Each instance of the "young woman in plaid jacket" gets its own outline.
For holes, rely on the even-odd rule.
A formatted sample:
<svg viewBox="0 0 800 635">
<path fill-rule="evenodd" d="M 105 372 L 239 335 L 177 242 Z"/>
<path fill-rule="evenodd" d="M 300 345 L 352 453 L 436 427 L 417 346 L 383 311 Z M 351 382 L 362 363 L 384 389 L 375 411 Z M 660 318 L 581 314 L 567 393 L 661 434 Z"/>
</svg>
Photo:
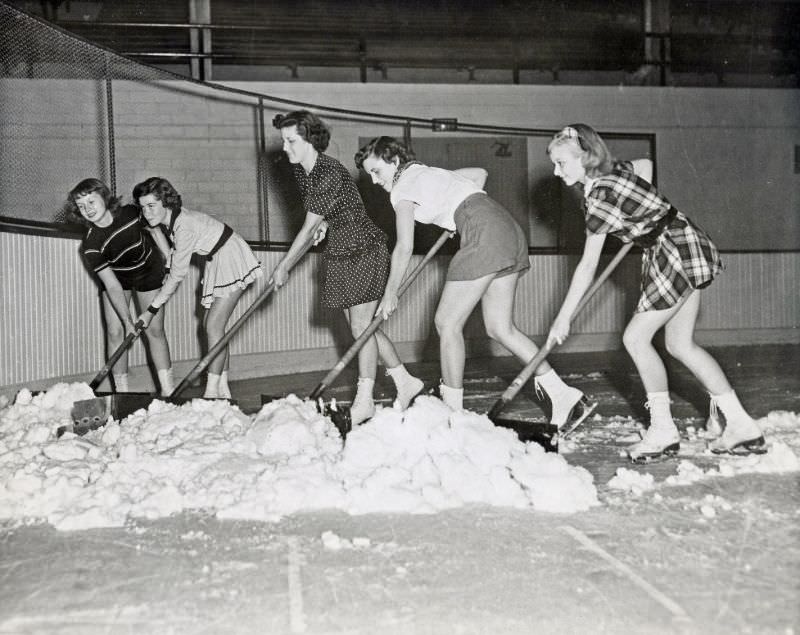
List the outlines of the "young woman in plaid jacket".
<svg viewBox="0 0 800 635">
<path fill-rule="evenodd" d="M 667 351 L 688 367 L 710 394 L 712 414 L 720 411 L 727 423 L 721 436 L 709 445 L 715 453 L 744 453 L 765 451 L 765 442 L 759 427 L 743 408 L 720 366 L 712 356 L 694 341 L 694 332 L 703 290 L 723 268 L 719 252 L 707 234 L 669 203 L 649 181 L 652 165 L 647 159 L 633 163 L 616 161 L 597 132 L 586 124 L 572 124 L 558 132 L 548 145 L 548 153 L 555 167 L 554 174 L 569 186 L 580 183 L 584 187 L 586 234 L 584 250 L 561 308 L 549 332 L 548 342 L 561 344 L 570 332 L 570 316 L 593 279 L 606 236 L 612 235 L 624 242 L 634 242 L 643 249 L 641 295 L 634 314 L 623 333 L 623 343 L 635 364 L 645 387 L 651 422 L 642 440 L 628 449 L 629 457 L 637 463 L 678 452 L 680 437 L 671 415 L 666 369 L 652 342 L 655 333 L 664 326 Z"/>
</svg>

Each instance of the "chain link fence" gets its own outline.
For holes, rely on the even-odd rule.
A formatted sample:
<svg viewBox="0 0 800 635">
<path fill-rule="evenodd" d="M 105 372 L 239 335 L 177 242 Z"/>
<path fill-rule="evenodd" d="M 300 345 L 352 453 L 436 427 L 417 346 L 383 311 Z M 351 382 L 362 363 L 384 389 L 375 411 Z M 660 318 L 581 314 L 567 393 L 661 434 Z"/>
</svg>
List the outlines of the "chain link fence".
<svg viewBox="0 0 800 635">
<path fill-rule="evenodd" d="M 130 60 L 0 1 L 0 217 L 61 224 L 72 223 L 63 210 L 67 193 L 76 183 L 91 176 L 103 180 L 127 203 L 135 184 L 153 175 L 168 178 L 181 193 L 186 207 L 209 213 L 224 221 L 251 242 L 278 244 L 291 241 L 304 219 L 303 205 L 277 132 L 271 125 L 274 115 L 304 104 L 229 87 L 199 82 Z M 431 131 L 435 120 L 308 105 L 319 112 L 333 132 L 327 153 L 353 169 L 353 153 L 369 138 L 386 134 L 411 141 L 420 160 L 449 169 L 479 165 L 490 171 L 490 194 L 509 209 L 528 231 L 531 247 L 551 250 L 578 249 L 583 241 L 579 195 L 563 188 L 553 174 L 544 150 L 553 131 L 460 123 L 446 133 Z M 372 186 L 364 174 L 356 177 L 370 215 L 392 237 L 395 219 L 385 193 Z M 613 149 L 623 157 L 654 156 L 653 135 L 611 135 Z M 435 228 L 418 227 L 417 248 L 422 250 L 439 235 Z M 411 137 L 411 128 L 427 130 Z"/>
</svg>

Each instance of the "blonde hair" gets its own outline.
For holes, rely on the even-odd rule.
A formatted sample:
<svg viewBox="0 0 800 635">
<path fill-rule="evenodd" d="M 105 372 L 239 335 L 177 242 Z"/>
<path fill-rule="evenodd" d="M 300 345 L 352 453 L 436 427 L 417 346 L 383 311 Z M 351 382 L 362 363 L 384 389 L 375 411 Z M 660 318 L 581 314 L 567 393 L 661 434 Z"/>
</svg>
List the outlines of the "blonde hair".
<svg viewBox="0 0 800 635">
<path fill-rule="evenodd" d="M 598 133 L 591 126 L 580 123 L 576 123 L 567 126 L 554 135 L 547 148 L 548 156 L 554 147 L 568 145 L 573 147 L 575 156 L 580 156 L 582 164 L 588 177 L 593 178 L 611 173 L 616 161 L 605 143 Z"/>
</svg>

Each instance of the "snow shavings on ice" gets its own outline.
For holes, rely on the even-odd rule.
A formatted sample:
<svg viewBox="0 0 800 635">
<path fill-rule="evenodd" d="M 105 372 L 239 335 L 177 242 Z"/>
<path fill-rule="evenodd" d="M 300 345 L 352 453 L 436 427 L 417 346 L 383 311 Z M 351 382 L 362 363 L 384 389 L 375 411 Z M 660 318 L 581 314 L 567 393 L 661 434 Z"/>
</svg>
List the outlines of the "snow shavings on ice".
<svg viewBox="0 0 800 635">
<path fill-rule="evenodd" d="M 772 474 L 800 471 L 800 460 L 797 455 L 800 450 L 800 416 L 794 413 L 785 411 L 773 411 L 763 418 L 756 421 L 767 439 L 767 452 L 763 454 L 753 454 L 741 456 L 721 455 L 717 466 L 704 469 L 687 458 L 681 458 L 677 467 L 677 473 L 666 477 L 662 483 L 666 486 L 688 485 L 714 477 L 731 477 L 749 473 Z M 612 489 L 625 491 L 637 495 L 653 489 L 658 485 L 651 474 L 620 467 L 607 485 Z M 705 447 L 705 437 L 691 429 L 688 440 L 681 439 L 681 457 L 709 455 L 709 451 Z"/>
<path fill-rule="evenodd" d="M 266 405 L 252 417 L 223 401 L 195 400 L 179 406 L 157 400 L 118 423 L 114 421 L 80 438 L 68 432 L 58 439 L 55 431 L 70 420 L 72 402 L 94 396 L 86 384 L 57 384 L 45 393 L 34 396 L 23 389 L 12 404 L 0 404 L 0 517 L 25 522 L 46 521 L 63 530 L 124 525 L 129 518 L 159 518 L 185 510 L 212 510 L 218 517 L 272 521 L 303 510 L 338 509 L 354 514 L 376 512 L 429 513 L 474 503 L 557 512 L 582 511 L 599 504 L 591 473 L 532 443 L 521 443 L 513 431 L 494 426 L 485 416 L 466 411 L 454 413 L 432 396 L 420 398 L 406 413 L 381 408 L 372 420 L 350 432 L 344 445 L 335 427 L 312 404 L 292 396 Z"/>
</svg>

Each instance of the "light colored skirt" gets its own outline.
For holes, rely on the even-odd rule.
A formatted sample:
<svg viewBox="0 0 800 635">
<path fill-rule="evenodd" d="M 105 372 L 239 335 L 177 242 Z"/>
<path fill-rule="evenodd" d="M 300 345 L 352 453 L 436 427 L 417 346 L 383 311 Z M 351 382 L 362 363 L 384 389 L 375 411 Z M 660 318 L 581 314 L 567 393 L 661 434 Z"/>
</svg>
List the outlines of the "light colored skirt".
<svg viewBox="0 0 800 635">
<path fill-rule="evenodd" d="M 212 260 L 205 263 L 202 285 L 202 293 L 201 304 L 208 309 L 216 298 L 226 297 L 238 289 L 244 289 L 264 273 L 260 263 L 247 243 L 235 231 L 214 256 Z"/>
<path fill-rule="evenodd" d="M 447 280 L 452 281 L 474 280 L 490 274 L 495 274 L 500 277 L 525 271 L 530 267 L 527 238 L 521 227 L 508 210 L 484 193 L 476 193 L 465 199 L 455 211 L 454 218 L 460 241 L 460 247 L 452 259 L 447 274 Z"/>
</svg>

